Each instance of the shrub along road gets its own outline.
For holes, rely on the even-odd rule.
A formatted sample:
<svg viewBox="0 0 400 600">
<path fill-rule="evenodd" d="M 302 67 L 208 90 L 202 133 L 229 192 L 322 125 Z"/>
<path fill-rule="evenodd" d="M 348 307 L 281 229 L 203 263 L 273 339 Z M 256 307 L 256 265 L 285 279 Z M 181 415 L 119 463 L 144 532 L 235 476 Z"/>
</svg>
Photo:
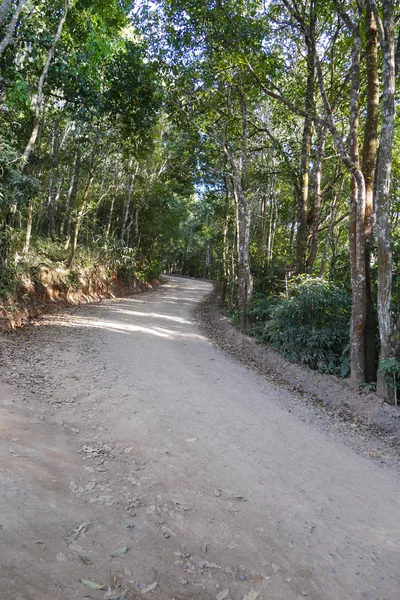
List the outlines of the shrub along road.
<svg viewBox="0 0 400 600">
<path fill-rule="evenodd" d="M 37 325 L 1 338 L 0 445 L 2 460 L 0 472 L 0 514 L 1 598 L 7 600 L 51 600 L 79 598 L 149 598 L 259 600 L 335 600 L 344 599 L 397 600 L 399 588 L 400 532 L 397 524 L 399 481 L 397 472 L 357 453 L 350 447 L 286 408 L 291 401 L 298 405 L 298 397 L 261 378 L 223 354 L 204 338 L 194 321 L 193 310 L 212 286 L 200 281 L 170 278 L 163 288 L 150 294 L 65 311 L 38 321 Z"/>
</svg>

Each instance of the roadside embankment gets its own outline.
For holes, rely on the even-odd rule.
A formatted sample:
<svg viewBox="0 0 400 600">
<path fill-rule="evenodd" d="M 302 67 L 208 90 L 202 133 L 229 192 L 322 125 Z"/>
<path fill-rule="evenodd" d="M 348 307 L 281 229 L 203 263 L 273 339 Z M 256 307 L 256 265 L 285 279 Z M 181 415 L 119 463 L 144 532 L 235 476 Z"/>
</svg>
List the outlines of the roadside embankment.
<svg viewBox="0 0 400 600">
<path fill-rule="evenodd" d="M 107 269 L 97 266 L 72 272 L 62 268 L 51 268 L 45 265 L 31 268 L 19 278 L 16 292 L 6 300 L 0 302 L 0 328 L 7 329 L 13 329 L 23 326 L 31 319 L 45 313 L 53 312 L 64 307 L 98 301 L 108 298 L 122 297 L 140 293 L 158 286 L 160 281 L 144 282 L 134 277 L 127 281 L 123 281 L 115 274 L 110 275 Z"/>
</svg>

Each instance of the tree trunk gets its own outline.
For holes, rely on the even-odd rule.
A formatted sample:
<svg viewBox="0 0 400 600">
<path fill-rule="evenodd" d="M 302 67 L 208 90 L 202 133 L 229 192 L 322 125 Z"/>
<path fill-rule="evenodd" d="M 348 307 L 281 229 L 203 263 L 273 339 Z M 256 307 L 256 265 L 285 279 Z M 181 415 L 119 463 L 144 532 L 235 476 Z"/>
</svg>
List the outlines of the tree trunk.
<svg viewBox="0 0 400 600">
<path fill-rule="evenodd" d="M 270 222 L 271 224 L 269 232 L 268 245 L 268 262 L 272 261 L 274 249 L 274 245 L 278 216 L 278 204 L 276 200 L 274 193 L 271 197 L 271 218 Z"/>
<path fill-rule="evenodd" d="M 314 49 L 312 41 L 306 35 L 307 57 L 307 76 L 305 106 L 306 115 L 304 119 L 301 156 L 300 189 L 297 217 L 298 221 L 296 248 L 296 272 L 299 274 L 305 272 L 306 266 L 307 244 L 308 234 L 308 209 L 309 181 L 310 161 L 312 137 L 312 119 L 311 115 L 314 111 L 314 94 L 315 76 Z M 314 2 L 312 0 L 310 8 L 310 17 L 309 34 L 313 39 L 314 35 L 315 25 Z"/>
<path fill-rule="evenodd" d="M 352 307 L 350 331 L 350 355 L 351 383 L 356 387 L 365 382 L 365 359 L 364 332 L 366 316 L 366 286 L 365 263 L 365 182 L 359 163 L 358 139 L 359 129 L 359 99 L 360 77 L 360 49 L 361 43 L 359 22 L 354 24 L 345 20 L 353 35 L 353 41 L 351 63 L 350 108 L 349 130 L 349 154 L 347 151 L 342 138 L 337 129 L 331 106 L 327 95 L 322 67 L 316 51 L 315 56 L 317 73 L 322 100 L 327 114 L 327 124 L 341 158 L 351 174 L 350 216 L 349 232 L 350 264 L 352 291 Z"/>
<path fill-rule="evenodd" d="M 70 182 L 66 198 L 65 205 L 64 223 L 62 231 L 65 235 L 65 241 L 64 248 L 68 249 L 70 244 L 72 220 L 72 210 L 77 196 L 78 190 L 80 163 L 79 151 L 76 149 L 70 177 Z"/>
<path fill-rule="evenodd" d="M 130 208 L 131 203 L 133 186 L 134 182 L 134 175 L 131 173 L 129 173 L 128 178 L 128 194 L 126 202 L 124 202 L 123 206 L 121 226 L 120 233 L 120 239 L 123 240 L 125 236 L 128 219 Z"/>
<path fill-rule="evenodd" d="M 382 0 L 383 16 L 380 33 L 380 43 L 382 50 L 383 90 L 382 95 L 382 125 L 379 150 L 379 157 L 376 174 L 375 200 L 376 204 L 376 230 L 378 246 L 378 302 L 377 300 L 380 341 L 380 350 L 379 361 L 393 356 L 393 329 L 391 305 L 392 287 L 392 259 L 391 236 L 389 217 L 389 196 L 391 177 L 393 139 L 394 135 L 395 105 L 394 97 L 395 91 L 394 23 L 394 9 L 393 0 Z M 379 373 L 377 381 L 377 392 L 387 399 L 391 399 L 391 392 L 384 375 Z M 379 18 L 375 3 L 374 2 L 374 12 L 377 23 Z"/>
<path fill-rule="evenodd" d="M 46 59 L 38 84 L 34 114 L 32 132 L 24 151 L 23 156 L 25 163 L 28 162 L 31 153 L 35 145 L 39 129 L 40 114 L 43 102 L 43 87 L 47 77 L 50 64 L 53 58 L 56 46 L 61 36 L 62 31 L 68 12 L 70 4 L 70 0 L 66 0 L 65 3 L 64 13 L 60 20 L 56 33 L 53 39 L 52 44 L 47 53 Z"/>
<path fill-rule="evenodd" d="M 19 0 L 16 8 L 13 14 L 5 35 L 0 42 L 0 57 L 13 40 L 13 36 L 20 14 L 27 3 L 28 0 Z M 11 3 L 9 0 L 5 0 L 2 4 L 0 8 L 0 26 L 7 18 Z"/>
<path fill-rule="evenodd" d="M 318 250 L 318 239 L 320 219 L 321 203 L 322 194 L 321 192 L 322 166 L 324 154 L 327 131 L 326 127 L 319 126 L 317 132 L 317 153 L 314 167 L 313 176 L 314 205 L 312 215 L 312 232 L 310 252 L 306 266 L 306 273 L 311 275 Z"/>
<path fill-rule="evenodd" d="M 74 262 L 78 243 L 78 239 L 81 225 L 85 212 L 87 204 L 88 195 L 94 179 L 94 169 L 89 172 L 88 180 L 83 194 L 82 203 L 81 207 L 76 218 L 75 225 L 74 234 L 70 257 L 68 263 L 68 268 L 70 269 Z"/>
<path fill-rule="evenodd" d="M 354 166 L 351 177 L 350 216 L 350 261 L 352 288 L 352 307 L 350 331 L 350 358 L 351 382 L 354 387 L 358 387 L 365 382 L 365 356 L 364 333 L 366 317 L 366 289 L 365 256 L 365 186 L 364 177 L 360 168 L 358 135 L 359 137 L 359 98 L 360 76 L 360 27 L 358 23 L 354 28 L 351 73 L 350 116 L 349 151 L 351 160 Z"/>
<path fill-rule="evenodd" d="M 4 0 L 1 2 L 0 9 L 0 26 L 1 28 L 6 20 L 7 20 L 13 0 Z"/>
<path fill-rule="evenodd" d="M 342 196 L 343 179 L 340 184 L 338 192 L 334 196 L 331 205 L 328 228 L 325 241 L 323 255 L 321 261 L 319 276 L 322 278 L 324 277 L 329 247 L 333 236 L 336 214 L 337 207 Z"/>
<path fill-rule="evenodd" d="M 33 202 L 31 199 L 28 203 L 28 209 L 26 229 L 25 236 L 25 240 L 23 248 L 22 253 L 25 257 L 28 253 L 30 248 L 31 237 L 33 222 Z"/>
<path fill-rule="evenodd" d="M 228 177 L 223 174 L 223 178 L 225 190 L 225 194 L 224 217 L 223 225 L 222 260 L 222 280 L 221 303 L 222 306 L 225 306 L 227 294 L 228 282 L 228 239 L 229 217 L 229 213 L 230 201 L 229 192 Z"/>
<path fill-rule="evenodd" d="M 114 208 L 115 200 L 115 195 L 113 194 L 110 206 L 107 225 L 105 235 L 105 246 L 107 249 L 109 237 L 111 229 L 112 220 Z"/>
<path fill-rule="evenodd" d="M 52 145 L 51 168 L 49 182 L 48 208 L 49 214 L 48 233 L 52 239 L 54 239 L 55 231 L 55 211 L 57 188 L 56 182 L 57 176 L 57 163 L 59 147 L 59 138 L 58 131 L 54 131 L 53 136 Z"/>
<path fill-rule="evenodd" d="M 364 339 L 365 347 L 365 360 L 366 378 L 368 382 L 376 381 L 376 349 L 377 317 L 372 296 L 371 267 L 374 219 L 374 182 L 377 144 L 379 108 L 379 80 L 377 64 L 378 60 L 378 37 L 377 26 L 371 5 L 368 1 L 366 12 L 366 56 L 367 78 L 367 112 L 365 125 L 362 158 L 362 171 L 364 176 L 366 192 L 365 221 L 366 269 L 366 318 Z"/>
</svg>

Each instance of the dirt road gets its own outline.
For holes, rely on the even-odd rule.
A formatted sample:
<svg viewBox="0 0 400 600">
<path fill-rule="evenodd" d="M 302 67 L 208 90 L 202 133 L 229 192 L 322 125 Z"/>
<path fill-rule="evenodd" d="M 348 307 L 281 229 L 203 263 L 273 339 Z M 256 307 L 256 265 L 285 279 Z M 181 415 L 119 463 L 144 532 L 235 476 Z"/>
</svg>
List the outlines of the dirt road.
<svg viewBox="0 0 400 600">
<path fill-rule="evenodd" d="M 267 600 L 349 600 L 399 600 L 400 594 L 399 480 L 397 474 L 360 455 L 282 407 L 279 397 L 287 392 L 260 378 L 217 350 L 203 337 L 193 319 L 193 310 L 211 286 L 204 282 L 171 278 L 161 290 L 146 295 L 70 310 L 40 321 L 37 325 L 1 339 L 0 440 L 0 600 L 54 600 L 124 598 Z M 101 590 L 92 590 L 82 580 L 106 586 Z"/>
</svg>

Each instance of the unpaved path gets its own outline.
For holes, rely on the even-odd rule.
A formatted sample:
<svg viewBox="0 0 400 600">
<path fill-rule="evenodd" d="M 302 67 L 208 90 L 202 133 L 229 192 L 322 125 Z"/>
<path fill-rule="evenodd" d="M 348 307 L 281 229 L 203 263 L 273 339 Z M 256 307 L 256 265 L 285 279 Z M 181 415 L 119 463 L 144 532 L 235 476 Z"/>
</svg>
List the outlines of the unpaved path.
<svg viewBox="0 0 400 600">
<path fill-rule="evenodd" d="M 218 351 L 203 337 L 193 319 L 193 308 L 211 288 L 206 282 L 169 278 L 168 284 L 155 293 L 66 311 L 1 340 L 0 439 L 0 600 L 68 600 L 87 597 L 95 599 L 110 598 L 212 599 L 311 600 L 399 600 L 400 594 L 399 480 L 397 473 L 362 456 L 283 407 L 278 396 L 289 393 L 260 378 Z M 82 585 L 82 578 L 107 586 L 98 592 Z M 127 547 L 123 556 L 111 557 L 112 552 Z M 144 595 L 140 587 L 158 584 Z"/>
</svg>

